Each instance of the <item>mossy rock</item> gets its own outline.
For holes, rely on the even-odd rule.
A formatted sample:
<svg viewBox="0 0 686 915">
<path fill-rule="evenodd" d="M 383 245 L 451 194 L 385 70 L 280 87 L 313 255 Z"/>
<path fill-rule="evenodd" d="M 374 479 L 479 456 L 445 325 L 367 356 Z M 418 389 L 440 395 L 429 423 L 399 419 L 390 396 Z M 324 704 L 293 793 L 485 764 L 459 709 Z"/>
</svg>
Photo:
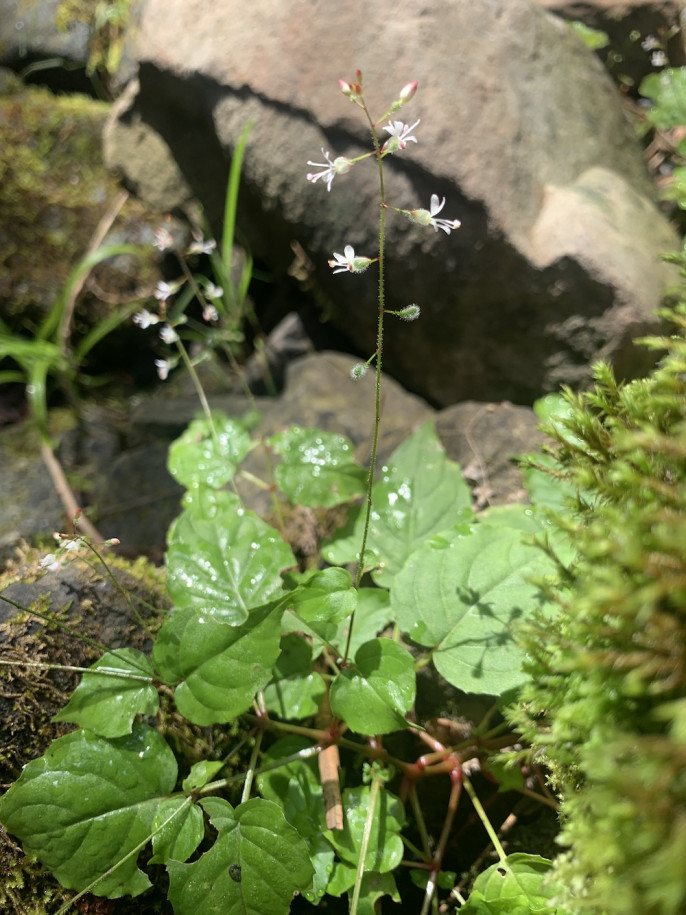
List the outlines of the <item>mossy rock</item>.
<svg viewBox="0 0 686 915">
<path fill-rule="evenodd" d="M 14 331 L 29 331 L 50 310 L 71 271 L 85 254 L 104 215 L 118 205 L 123 191 L 114 177 L 107 172 L 102 162 L 101 134 L 111 106 L 82 95 L 58 96 L 41 87 L 24 87 L 16 78 L 8 77 L 0 101 L 0 131 L 4 139 L 0 147 L 0 298 L 3 302 L 3 318 Z M 137 301 L 151 294 L 157 277 L 157 257 L 152 246 L 154 225 L 157 219 L 138 202 L 127 199 L 105 243 L 138 242 L 149 245 L 150 259 L 120 257 L 96 269 L 97 290 L 86 291 L 80 316 L 91 324 L 110 310 L 114 301 Z"/>
</svg>

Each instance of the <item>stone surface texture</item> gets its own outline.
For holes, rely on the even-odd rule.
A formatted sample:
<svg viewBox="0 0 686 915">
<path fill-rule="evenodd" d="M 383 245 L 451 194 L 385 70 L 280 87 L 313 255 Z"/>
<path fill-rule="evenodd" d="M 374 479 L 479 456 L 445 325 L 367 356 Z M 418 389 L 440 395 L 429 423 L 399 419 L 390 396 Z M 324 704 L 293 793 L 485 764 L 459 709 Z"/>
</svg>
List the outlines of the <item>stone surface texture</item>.
<svg viewBox="0 0 686 915">
<path fill-rule="evenodd" d="M 329 5 L 303 0 L 296 7 L 273 0 L 209 5 L 192 0 L 146 0 L 135 39 L 140 75 L 105 132 L 107 160 L 136 191 L 161 210 L 181 205 L 192 195 L 201 200 L 216 233 L 219 229 L 228 161 L 239 133 L 250 120 L 254 123 L 245 159 L 240 219 L 254 252 L 277 276 L 285 274 L 297 241 L 315 265 L 311 279 L 332 306 L 336 322 L 360 354 L 375 349 L 375 283 L 369 275 L 332 275 L 326 261 L 347 244 L 372 257 L 376 249 L 377 179 L 374 164 L 365 160 L 327 189 L 306 183 L 307 160 L 320 161 L 322 147 L 335 155 L 358 156 L 368 148 L 362 113 L 337 90 L 340 76 L 352 81 L 361 68 L 371 111 L 380 114 L 409 79 L 419 79 L 419 93 L 400 114 L 409 124 L 421 117 L 417 142 L 387 163 L 387 200 L 403 208 L 428 207 L 432 192 L 446 198 L 444 216 L 462 219 L 462 228 L 449 238 L 391 213 L 388 218 L 387 299 L 390 308 L 418 302 L 423 316 L 415 325 L 387 321 L 385 367 L 408 387 L 440 407 L 467 398 L 527 403 L 562 382 L 584 383 L 590 363 L 602 355 L 616 360 L 620 375 L 637 370 L 631 336 L 644 332 L 672 275 L 659 256 L 677 245 L 675 234 L 654 205 L 652 187 L 632 128 L 610 77 L 565 23 L 528 0 L 409 2 Z"/>
</svg>

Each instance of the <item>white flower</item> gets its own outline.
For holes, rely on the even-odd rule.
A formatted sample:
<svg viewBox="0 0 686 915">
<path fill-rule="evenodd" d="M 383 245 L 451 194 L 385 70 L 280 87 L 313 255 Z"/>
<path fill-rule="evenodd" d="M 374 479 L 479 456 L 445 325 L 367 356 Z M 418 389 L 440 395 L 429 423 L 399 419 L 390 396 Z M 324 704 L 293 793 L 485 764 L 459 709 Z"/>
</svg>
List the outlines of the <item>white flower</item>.
<svg viewBox="0 0 686 915">
<path fill-rule="evenodd" d="M 154 297 L 161 301 L 165 301 L 179 289 L 178 284 L 174 283 L 168 283 L 161 281 L 159 281 L 154 292 Z"/>
<path fill-rule="evenodd" d="M 362 256 L 356 257 L 353 247 L 349 245 L 344 248 L 344 255 L 334 252 L 334 259 L 328 262 L 334 273 L 344 272 L 348 271 L 357 273 L 362 272 L 372 263 L 372 259 Z"/>
<path fill-rule="evenodd" d="M 668 63 L 668 59 L 666 53 L 662 50 L 655 50 L 651 55 L 651 63 L 653 67 L 658 68 L 665 67 Z"/>
<path fill-rule="evenodd" d="M 308 160 L 307 164 L 323 169 L 323 171 L 312 173 L 306 175 L 307 180 L 315 183 L 319 178 L 323 178 L 327 186 L 327 191 L 330 191 L 333 180 L 336 175 L 348 173 L 355 163 L 346 157 L 341 157 L 331 160 L 329 152 L 321 149 L 323 155 L 327 163 L 318 163 Z"/>
<path fill-rule="evenodd" d="M 221 298 L 223 295 L 223 288 L 209 281 L 206 285 L 205 290 L 205 294 L 208 298 L 213 299 Z"/>
<path fill-rule="evenodd" d="M 393 121 L 383 128 L 390 134 L 389 138 L 384 144 L 381 151 L 387 153 L 392 153 L 399 149 L 404 150 L 409 142 L 418 142 L 416 138 L 410 135 L 416 126 L 421 122 L 419 118 L 415 123 L 410 126 L 400 121 Z"/>
<path fill-rule="evenodd" d="M 160 322 L 160 318 L 146 309 L 144 309 L 133 316 L 133 322 L 143 329 L 145 329 Z"/>
<path fill-rule="evenodd" d="M 441 202 L 435 193 L 431 195 L 430 210 L 420 209 L 409 211 L 405 211 L 411 220 L 421 225 L 427 226 L 432 225 L 437 232 L 439 228 L 449 234 L 451 230 L 459 228 L 462 223 L 458 220 L 449 220 L 442 218 L 436 218 L 437 214 L 443 209 L 445 202 L 445 197 Z"/>
<path fill-rule="evenodd" d="M 168 377 L 169 372 L 172 366 L 171 362 L 167 360 L 159 359 L 155 360 L 155 364 L 158 376 L 160 380 L 165 381 Z"/>
<path fill-rule="evenodd" d="M 49 553 L 41 559 L 39 564 L 40 568 L 49 571 L 54 571 L 60 568 L 61 564 L 58 560 L 55 554 Z"/>
<path fill-rule="evenodd" d="M 211 323 L 217 321 L 219 316 L 216 308 L 213 304 L 209 304 L 204 307 L 202 315 L 204 321 Z"/>
<path fill-rule="evenodd" d="M 161 251 L 165 251 L 174 247 L 174 240 L 170 231 L 164 226 L 160 226 L 155 231 L 155 236 L 154 247 Z"/>
<path fill-rule="evenodd" d="M 654 35 L 650 34 L 641 42 L 642 49 L 646 51 L 650 51 L 662 47 L 660 42 Z"/>
<path fill-rule="evenodd" d="M 216 241 L 212 239 L 205 240 L 201 235 L 194 234 L 194 240 L 190 245 L 188 251 L 189 254 L 210 254 L 216 247 Z"/>
<path fill-rule="evenodd" d="M 161 339 L 167 344 L 172 344 L 179 340 L 179 337 L 175 330 L 169 325 L 164 325 L 160 330 L 159 334 Z"/>
</svg>

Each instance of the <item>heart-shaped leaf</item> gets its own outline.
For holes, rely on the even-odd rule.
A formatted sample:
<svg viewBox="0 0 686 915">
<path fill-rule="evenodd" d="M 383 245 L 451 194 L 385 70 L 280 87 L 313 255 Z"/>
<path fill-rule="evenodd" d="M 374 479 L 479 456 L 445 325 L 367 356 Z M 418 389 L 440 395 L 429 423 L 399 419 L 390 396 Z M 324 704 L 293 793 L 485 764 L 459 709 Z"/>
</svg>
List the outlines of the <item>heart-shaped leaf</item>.
<svg viewBox="0 0 686 915">
<path fill-rule="evenodd" d="M 373 576 L 376 583 L 388 588 L 410 554 L 430 535 L 444 529 L 462 518 L 466 520 L 472 517 L 470 490 L 462 475 L 459 465 L 448 459 L 435 431 L 434 422 L 428 422 L 397 448 L 374 488 L 374 500 L 367 547 L 380 563 Z M 341 536 L 324 545 L 322 552 L 327 561 L 338 565 L 357 560 L 364 522 L 364 511 L 359 511 L 351 531 L 347 527 Z"/>
<path fill-rule="evenodd" d="M 551 868 L 551 862 L 539 856 L 519 853 L 507 856 L 505 860 L 494 864 L 477 877 L 467 903 L 461 910 L 467 915 L 536 915 L 572 915 L 564 908 L 550 905 L 550 901 L 558 892 L 557 888 L 548 884 L 547 878 Z"/>
<path fill-rule="evenodd" d="M 313 870 L 306 844 L 287 822 L 279 806 L 270 801 L 257 798 L 250 800 L 233 810 L 227 802 L 219 798 L 210 798 L 201 802 L 218 832 L 214 845 L 197 860 L 189 864 L 171 861 L 166 865 L 170 878 L 169 898 L 177 915 L 253 915 L 260 912 L 272 915 L 288 915 L 294 893 L 304 891 L 311 885 Z"/>
<path fill-rule="evenodd" d="M 209 521 L 193 509 L 186 509 L 176 520 L 169 531 L 169 546 L 166 559 L 168 572 L 167 587 L 174 603 L 181 608 L 194 607 L 204 615 L 234 626 L 245 621 L 251 608 L 263 605 L 281 589 L 280 570 L 296 563 L 290 548 L 280 537 L 278 533 L 255 514 L 238 506 L 233 509 L 216 511 Z"/>
<path fill-rule="evenodd" d="M 150 880 L 137 868 L 136 855 L 125 857 L 143 843 L 152 831 L 152 823 L 161 800 L 173 790 L 176 781 L 177 767 L 172 751 L 161 736 L 149 727 L 136 723 L 130 735 L 109 740 L 83 730 L 75 731 L 53 742 L 45 755 L 28 763 L 17 781 L 0 800 L 0 820 L 8 831 L 22 840 L 25 853 L 35 855 L 65 887 L 81 890 L 102 876 L 93 893 L 114 898 L 126 894 L 136 896 L 150 886 Z"/>
<path fill-rule="evenodd" d="M 189 489 L 202 486 L 218 489 L 227 483 L 234 475 L 237 466 L 254 446 L 248 433 L 240 422 L 230 418 L 218 411 L 212 411 L 212 428 L 206 418 L 193 420 L 180 437 L 170 446 L 167 465 L 170 473 L 179 483 Z"/>
<path fill-rule="evenodd" d="M 275 452 L 283 457 L 275 472 L 277 484 L 292 503 L 312 507 L 330 507 L 356 498 L 364 494 L 367 471 L 353 461 L 354 447 L 346 436 L 317 430 L 293 426 L 269 439 Z"/>
<path fill-rule="evenodd" d="M 523 683 L 527 679 L 522 670 L 523 653 L 513 638 L 514 627 L 536 608 L 545 606 L 540 590 L 531 580 L 533 576 L 544 576 L 554 571 L 553 561 L 541 550 L 529 543 L 518 529 L 480 524 L 462 525 L 430 538 L 412 555 L 396 578 L 392 589 L 391 602 L 398 624 L 415 642 L 433 649 L 433 661 L 438 671 L 453 685 L 467 692 L 498 695 Z"/>
<path fill-rule="evenodd" d="M 159 697 L 156 689 L 152 684 L 154 673 L 150 660 L 139 651 L 131 648 L 123 648 L 107 653 L 92 666 L 92 670 L 99 673 L 85 673 L 68 703 L 52 720 L 72 722 L 103 737 L 118 737 L 130 733 L 136 714 L 155 715 L 159 706 Z"/>
<path fill-rule="evenodd" d="M 157 638 L 153 651 L 153 660 L 163 679 L 170 683 L 176 683 L 175 700 L 180 713 L 196 724 L 209 725 L 232 720 L 249 708 L 257 691 L 265 687 L 271 678 L 273 666 L 280 652 L 280 619 L 282 612 L 278 601 L 252 611 L 247 621 L 240 626 L 227 626 L 210 616 L 192 609 L 177 612 L 165 622 Z"/>
<path fill-rule="evenodd" d="M 363 644 L 357 651 L 354 664 L 342 670 L 332 683 L 330 691 L 330 703 L 333 714 L 343 719 L 352 730 L 365 735 L 385 734 L 408 727 L 404 714 L 413 706 L 416 684 L 413 659 L 404 647 L 388 639 L 377 638 Z"/>
</svg>

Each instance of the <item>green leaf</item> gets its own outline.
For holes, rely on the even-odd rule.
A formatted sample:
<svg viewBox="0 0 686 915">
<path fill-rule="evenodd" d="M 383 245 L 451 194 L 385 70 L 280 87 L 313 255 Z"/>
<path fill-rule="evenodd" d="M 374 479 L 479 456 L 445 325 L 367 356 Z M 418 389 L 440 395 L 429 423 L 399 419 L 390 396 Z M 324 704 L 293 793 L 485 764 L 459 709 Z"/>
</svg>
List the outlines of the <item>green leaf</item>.
<svg viewBox="0 0 686 915">
<path fill-rule="evenodd" d="M 188 794 L 203 787 L 222 769 L 225 764 L 223 761 L 214 761 L 202 760 L 192 765 L 188 776 L 182 781 L 182 790 Z"/>
<path fill-rule="evenodd" d="M 312 507 L 331 507 L 364 495 L 367 471 L 353 461 L 354 446 L 346 436 L 297 426 L 292 426 L 268 440 L 276 453 L 282 456 L 282 460 L 275 470 L 276 483 L 292 503 Z"/>
<path fill-rule="evenodd" d="M 152 684 L 155 675 L 149 659 L 139 651 L 131 648 L 123 648 L 107 653 L 90 668 L 101 673 L 85 673 L 66 706 L 51 720 L 72 722 L 103 737 L 118 737 L 131 733 L 135 715 L 155 715 L 159 707 L 159 697 L 156 689 Z M 106 673 L 118 671 L 127 676 L 113 676 Z"/>
<path fill-rule="evenodd" d="M 190 803 L 188 798 L 178 796 L 162 800 L 153 821 L 153 829 L 163 828 L 153 836 L 153 844 L 154 856 L 148 860 L 150 864 L 158 863 L 163 864 L 172 859 L 183 863 L 189 858 L 200 844 L 204 837 L 204 824 L 202 810 L 195 805 Z"/>
<path fill-rule="evenodd" d="M 254 513 L 239 507 L 233 509 L 220 507 L 207 521 L 194 509 L 185 509 L 171 526 L 166 561 L 168 572 L 167 588 L 172 599 L 179 608 L 195 608 L 204 616 L 234 626 L 245 622 L 251 608 L 263 605 L 281 589 L 281 570 L 296 563 L 289 546 L 281 539 L 277 532 Z"/>
<path fill-rule="evenodd" d="M 657 128 L 664 130 L 683 126 L 686 122 L 686 67 L 664 69 L 658 73 L 651 73 L 643 79 L 639 87 L 640 94 L 653 100 L 654 106 L 646 111 L 647 116 Z"/>
<path fill-rule="evenodd" d="M 353 624 L 353 631 L 350 646 L 350 655 L 354 656 L 359 648 L 365 643 L 373 639 L 387 628 L 392 620 L 389 591 L 381 588 L 360 588 L 357 593 L 357 606 L 353 623 L 349 617 L 339 625 L 337 633 L 331 640 L 343 650 L 347 639 L 349 627 Z"/>
<path fill-rule="evenodd" d="M 353 588 L 350 573 L 341 568 L 329 568 L 313 573 L 288 595 L 287 606 L 308 623 L 323 622 L 338 623 L 352 614 L 357 604 L 357 591 Z"/>
<path fill-rule="evenodd" d="M 436 668 L 451 684 L 467 692 L 498 695 L 528 679 L 522 671 L 523 652 L 513 639 L 514 627 L 544 601 L 538 587 L 531 583 L 531 576 L 543 576 L 554 571 L 553 563 L 540 548 L 527 544 L 518 529 L 479 525 L 462 525 L 431 538 L 414 553 L 394 582 L 391 601 L 397 623 L 412 640 L 433 650 L 433 661 Z"/>
<path fill-rule="evenodd" d="M 607 33 L 601 30 L 592 28 L 580 21 L 569 21 L 568 25 L 590 50 L 595 51 L 605 48 L 609 43 L 609 37 Z"/>
<path fill-rule="evenodd" d="M 333 870 L 334 852 L 322 834 L 325 828 L 323 792 L 316 762 L 312 758 L 294 760 L 278 768 L 272 769 L 258 776 L 258 783 L 262 796 L 278 804 L 283 810 L 286 818 L 307 844 L 314 870 L 312 889 L 304 891 L 305 898 L 314 905 L 318 904 L 326 891 Z M 312 746 L 306 739 L 298 737 L 286 737 L 275 742 L 263 756 L 263 763 L 268 764 L 286 758 Z"/>
<path fill-rule="evenodd" d="M 385 788 L 378 792 L 364 867 L 365 871 L 385 873 L 394 870 L 402 859 L 404 846 L 399 834 L 404 822 L 404 812 L 401 801 Z M 346 863 L 356 868 L 360 857 L 365 825 L 370 804 L 371 787 L 367 786 L 360 786 L 350 789 L 345 789 L 342 794 L 344 817 L 344 830 L 327 830 L 325 835 L 341 859 Z"/>
<path fill-rule="evenodd" d="M 388 894 L 393 901 L 399 904 L 401 900 L 394 877 L 391 873 L 380 873 L 371 871 L 363 874 L 357 911 L 359 915 L 378 915 L 379 908 L 376 904 L 381 897 Z M 351 891 L 356 881 L 357 867 L 340 861 L 335 866 L 332 878 L 327 891 L 331 895 L 339 897 L 345 892 Z"/>
<path fill-rule="evenodd" d="M 551 862 L 539 856 L 520 853 L 509 855 L 506 859 L 493 865 L 477 877 L 467 903 L 460 911 L 468 915 L 529 915 L 565 915 L 566 910 L 551 905 L 550 901 L 555 893 L 555 888 L 547 886 L 546 879 L 551 867 Z"/>
<path fill-rule="evenodd" d="M 312 671 L 312 647 L 306 639 L 295 633 L 288 633 L 281 638 L 281 653 L 274 667 L 274 676 L 263 692 L 266 709 L 286 719 L 302 719 L 316 714 L 320 707 L 326 691 L 324 681 L 320 675 Z"/>
<path fill-rule="evenodd" d="M 376 638 L 362 645 L 356 653 L 354 664 L 342 670 L 332 683 L 330 691 L 330 703 L 333 714 L 341 718 L 354 731 L 361 734 L 372 735 L 389 733 L 409 726 L 404 716 L 414 703 L 416 684 L 413 659 L 404 647 L 388 639 Z"/>
<path fill-rule="evenodd" d="M 252 611 L 247 621 L 240 626 L 227 626 L 201 611 L 190 609 L 177 612 L 164 623 L 153 648 L 153 661 L 162 678 L 168 683 L 176 683 L 175 700 L 179 712 L 195 724 L 208 725 L 230 721 L 249 708 L 257 691 L 265 687 L 271 678 L 272 668 L 280 652 L 280 618 L 282 612 L 278 601 Z"/>
<path fill-rule="evenodd" d="M 260 912 L 272 915 L 288 915 L 294 893 L 307 890 L 311 883 L 313 871 L 306 844 L 286 821 L 280 808 L 271 801 L 255 798 L 233 809 L 228 803 L 217 797 L 200 801 L 218 832 L 214 845 L 197 860 L 189 864 L 171 861 L 166 865 L 170 878 L 169 899 L 176 915 L 253 915 Z"/>
<path fill-rule="evenodd" d="M 113 898 L 126 894 L 138 895 L 150 886 L 150 881 L 137 867 L 135 853 L 105 877 L 106 872 L 139 846 L 150 835 L 153 820 L 161 799 L 172 791 L 176 782 L 177 768 L 173 753 L 159 734 L 143 724 L 135 724 L 131 735 L 109 740 L 83 730 L 75 731 L 53 742 L 45 755 L 28 763 L 17 781 L 0 800 L 0 820 L 8 831 L 21 839 L 25 853 L 36 856 L 65 887 L 81 890 L 102 876 L 93 892 Z"/>
<path fill-rule="evenodd" d="M 212 416 L 216 437 L 213 433 L 207 418 L 200 418 L 192 421 L 185 431 L 170 447 L 168 457 L 168 468 L 171 475 L 182 485 L 189 489 L 199 486 L 204 486 L 219 489 L 232 479 L 238 465 L 255 445 L 241 423 L 235 419 L 231 419 L 222 413 L 213 411 Z"/>
<path fill-rule="evenodd" d="M 395 450 L 374 489 L 374 502 L 367 545 L 380 562 L 380 567 L 373 572 L 374 582 L 388 588 L 410 554 L 430 535 L 446 528 L 461 518 L 472 518 L 470 490 L 462 475 L 458 464 L 448 459 L 435 431 L 434 422 L 428 422 Z M 343 564 L 355 561 L 358 556 L 364 522 L 364 511 L 359 511 L 351 529 L 348 525 L 339 537 L 322 547 L 322 553 L 327 561 L 334 564 Z"/>
</svg>

